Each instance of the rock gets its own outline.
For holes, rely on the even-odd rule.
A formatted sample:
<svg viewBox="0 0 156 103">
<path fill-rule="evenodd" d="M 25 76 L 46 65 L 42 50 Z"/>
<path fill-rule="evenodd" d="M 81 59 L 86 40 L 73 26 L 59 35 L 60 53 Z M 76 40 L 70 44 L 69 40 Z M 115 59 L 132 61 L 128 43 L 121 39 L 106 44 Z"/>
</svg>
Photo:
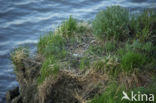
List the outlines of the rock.
<svg viewBox="0 0 156 103">
<path fill-rule="evenodd" d="M 16 89 L 11 90 L 6 93 L 6 99 L 7 103 L 11 103 L 13 99 L 15 99 L 18 95 L 19 97 L 19 87 L 14 88 Z"/>
<path fill-rule="evenodd" d="M 22 102 L 22 98 L 19 94 L 19 96 L 15 97 L 12 101 L 11 103 L 24 103 Z"/>
</svg>

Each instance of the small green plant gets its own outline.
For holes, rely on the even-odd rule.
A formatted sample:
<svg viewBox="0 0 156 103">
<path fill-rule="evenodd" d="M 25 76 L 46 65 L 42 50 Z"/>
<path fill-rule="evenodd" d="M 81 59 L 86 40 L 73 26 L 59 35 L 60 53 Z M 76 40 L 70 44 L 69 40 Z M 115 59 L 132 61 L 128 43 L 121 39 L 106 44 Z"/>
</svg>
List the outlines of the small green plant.
<svg viewBox="0 0 156 103">
<path fill-rule="evenodd" d="M 139 50 L 137 51 L 141 51 L 147 54 L 150 54 L 148 53 L 152 52 L 154 46 L 153 45 L 151 42 L 147 42 L 143 43 L 138 40 L 134 40 L 132 44 L 131 43 L 131 48 L 136 51 Z"/>
<path fill-rule="evenodd" d="M 138 40 L 133 40 L 132 44 L 130 45 L 129 43 L 129 47 L 131 47 L 128 49 L 132 49 L 136 51 L 137 50 L 138 50 L 142 49 L 142 45 L 144 45 Z"/>
<path fill-rule="evenodd" d="M 145 63 L 147 59 L 148 58 L 144 57 L 146 56 L 140 53 L 134 52 L 127 52 L 126 54 L 122 56 L 121 63 L 121 68 L 125 71 L 130 71 L 135 68 L 139 68 L 143 66 Z"/>
<path fill-rule="evenodd" d="M 92 100 L 92 101 L 88 103 L 123 103 L 123 101 L 121 101 L 122 96 L 122 92 L 123 88 L 119 87 L 116 82 L 113 82 L 109 83 L 109 84 L 106 88 L 104 92 L 100 95 L 95 96 Z"/>
<path fill-rule="evenodd" d="M 38 45 L 38 49 L 37 47 L 39 53 L 43 53 L 44 52 L 44 48 L 46 48 L 48 44 L 49 44 L 53 41 L 51 40 L 52 38 L 53 33 L 51 32 L 49 32 L 49 33 L 41 37 L 40 38 Z"/>
<path fill-rule="evenodd" d="M 95 69 L 95 70 L 107 73 L 111 75 L 116 76 L 116 75 L 119 71 L 118 70 L 119 66 L 119 62 L 117 57 L 116 56 L 112 56 L 108 55 L 109 56 L 106 56 L 102 59 L 94 61 L 92 67 L 93 65 L 93 69 Z"/>
<path fill-rule="evenodd" d="M 116 45 L 115 42 L 110 41 L 106 41 L 108 42 L 105 42 L 104 47 L 107 52 L 110 52 L 115 50 L 116 49 Z"/>
<path fill-rule="evenodd" d="M 106 61 L 104 60 L 98 60 L 93 63 L 93 68 L 97 70 L 103 70 L 104 71 L 106 63 Z"/>
<path fill-rule="evenodd" d="M 155 20 L 156 16 L 156 12 L 153 10 L 144 10 L 144 11 L 139 14 L 141 15 L 133 15 L 130 23 L 131 32 L 136 35 L 136 36 L 139 40 L 143 42 L 147 40 L 151 37 L 152 37 L 153 33 L 155 36 L 154 32 L 155 34 L 155 29 L 153 28 L 156 23 L 156 18 Z"/>
<path fill-rule="evenodd" d="M 100 56 L 104 55 L 105 51 L 105 49 L 103 45 L 96 45 L 92 46 L 93 45 L 89 46 L 88 51 L 89 54 L 91 55 L 95 55 Z"/>
<path fill-rule="evenodd" d="M 76 19 L 75 19 L 71 16 L 70 15 L 69 19 L 62 23 L 61 28 L 60 26 L 60 31 L 63 36 L 63 37 L 68 38 L 69 38 L 73 37 L 77 29 L 77 23 Z"/>
<path fill-rule="evenodd" d="M 88 49 L 88 52 L 90 55 L 103 56 L 111 52 L 114 52 L 116 49 L 116 42 L 114 41 L 115 42 L 109 41 L 105 42 L 104 44 L 96 45 L 90 45 Z"/>
<path fill-rule="evenodd" d="M 56 57 L 56 58 L 60 58 L 65 57 L 66 53 L 66 50 L 64 48 L 65 43 L 65 39 L 60 35 L 55 35 L 52 33 L 48 33 L 50 34 L 43 36 L 45 37 L 41 37 L 39 42 L 38 45 L 38 52 L 45 56 L 46 57 L 48 57 L 52 55 Z"/>
<path fill-rule="evenodd" d="M 104 11 L 99 12 L 96 16 L 95 20 L 93 22 L 93 31 L 96 36 L 101 39 L 104 40 L 105 38 L 109 38 L 122 39 L 125 37 L 127 37 L 127 35 L 129 32 L 128 26 L 129 20 L 129 14 L 127 10 L 126 9 L 119 6 L 111 6 L 113 7 L 109 7 Z"/>
<path fill-rule="evenodd" d="M 138 40 L 133 40 L 131 44 L 131 42 L 126 42 L 124 45 L 124 47 L 120 48 L 117 50 L 117 53 L 121 58 L 123 55 L 124 54 L 131 51 L 132 52 L 136 52 L 141 53 L 147 56 L 152 56 L 153 54 L 152 53 L 155 47 L 151 42 L 141 42 Z"/>
<path fill-rule="evenodd" d="M 81 57 L 80 64 L 80 69 L 82 70 L 87 68 L 88 69 L 90 65 L 90 61 L 89 58 L 85 57 L 83 57 L 82 59 Z"/>
<path fill-rule="evenodd" d="M 48 58 L 43 62 L 40 72 L 40 76 L 38 78 L 38 84 L 42 83 L 45 79 L 51 75 L 56 75 L 58 72 L 60 67 L 59 66 L 57 63 L 56 59 L 54 58 L 56 57 L 52 57 L 52 56 Z"/>
<path fill-rule="evenodd" d="M 148 42 L 144 44 L 142 48 L 145 52 L 150 53 L 151 53 L 154 48 L 154 45 L 150 42 Z"/>
<path fill-rule="evenodd" d="M 139 87 L 127 89 L 123 86 L 119 85 L 121 86 L 117 85 L 117 82 L 112 82 L 108 84 L 108 85 L 102 94 L 98 95 L 97 95 L 89 102 L 87 103 L 153 103 L 149 101 L 146 101 L 146 98 L 140 97 L 143 98 L 143 102 L 141 99 L 139 101 L 138 96 L 140 96 L 142 94 L 147 94 L 147 95 L 152 93 L 153 94 L 155 95 L 156 93 L 154 90 L 156 89 L 155 86 L 151 87 L 153 86 L 145 87 Z M 123 96 L 123 91 L 128 95 L 129 99 L 132 99 L 132 90 L 134 95 L 135 93 L 136 95 L 136 100 L 138 101 L 132 100 L 134 101 L 130 101 L 125 99 L 121 100 L 124 95 Z M 140 93 L 139 94 L 139 95 L 136 94 Z M 156 99 L 155 97 L 154 99 Z"/>
</svg>

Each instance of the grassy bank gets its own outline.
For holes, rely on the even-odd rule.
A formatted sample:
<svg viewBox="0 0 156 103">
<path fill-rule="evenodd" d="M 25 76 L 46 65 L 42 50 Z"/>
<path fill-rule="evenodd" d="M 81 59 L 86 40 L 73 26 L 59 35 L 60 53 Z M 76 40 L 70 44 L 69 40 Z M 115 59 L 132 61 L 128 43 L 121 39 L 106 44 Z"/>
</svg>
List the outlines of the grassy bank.
<svg viewBox="0 0 156 103">
<path fill-rule="evenodd" d="M 109 83 L 106 85 L 102 85 L 105 89 L 92 98 L 88 98 L 87 102 L 92 103 L 129 103 L 129 101 L 121 101 L 122 95 L 123 90 L 129 93 L 131 90 L 135 91 L 139 91 L 142 93 L 155 93 L 156 89 L 155 83 L 156 63 L 156 12 L 151 10 L 147 10 L 143 11 L 138 15 L 132 14 L 126 9 L 118 6 L 113 6 L 106 8 L 108 9 L 99 12 L 94 19 L 91 24 L 84 22 L 79 22 L 71 16 L 66 20 L 54 31 L 47 34 L 40 38 L 37 51 L 42 59 L 42 66 L 40 70 L 40 75 L 37 79 L 38 86 L 42 84 L 49 76 L 53 75 L 57 77 L 58 73 L 61 69 L 70 70 L 75 70 L 79 72 L 84 72 L 90 70 L 96 71 L 100 75 L 107 74 L 109 77 Z M 20 64 L 21 60 L 28 56 L 28 52 L 24 49 L 18 49 L 12 53 L 12 59 L 14 64 Z"/>
</svg>

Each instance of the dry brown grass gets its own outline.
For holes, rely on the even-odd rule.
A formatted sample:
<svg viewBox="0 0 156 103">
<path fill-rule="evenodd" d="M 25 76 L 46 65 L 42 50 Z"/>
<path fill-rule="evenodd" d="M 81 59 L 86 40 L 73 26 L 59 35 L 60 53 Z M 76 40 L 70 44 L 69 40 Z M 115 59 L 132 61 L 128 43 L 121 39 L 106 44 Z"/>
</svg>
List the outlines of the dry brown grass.
<svg viewBox="0 0 156 103">
<path fill-rule="evenodd" d="M 56 102 L 59 99 L 67 99 L 67 98 L 60 98 L 56 96 L 59 94 L 61 96 L 59 97 L 63 96 L 63 97 L 68 95 L 65 95 L 66 92 L 64 92 L 63 88 L 66 89 L 67 92 L 68 92 L 67 94 L 69 93 L 71 97 L 68 97 L 71 98 L 73 96 L 74 99 L 73 93 L 75 92 L 72 93 L 71 91 L 75 91 L 77 87 L 76 88 L 77 83 L 75 82 L 78 82 L 77 77 L 76 75 L 71 72 L 69 72 L 65 70 L 63 72 L 63 70 L 59 72 L 57 76 L 52 76 L 52 75 L 47 78 L 46 79 L 42 84 L 38 86 L 39 98 L 40 103 L 44 103 L 48 101 L 45 100 L 49 100 L 57 97 L 57 99 L 57 100 L 55 99 Z M 69 85 L 73 85 L 72 86 L 72 88 L 68 88 L 70 87 Z M 69 84 L 68 86 L 68 84 L 65 83 L 68 82 Z M 62 93 L 63 92 L 65 93 Z"/>
<path fill-rule="evenodd" d="M 39 102 L 40 103 L 45 103 L 45 100 L 49 93 L 49 89 L 51 88 L 52 83 L 54 83 L 55 82 L 53 78 L 53 76 L 50 76 L 47 78 L 46 79 L 42 84 L 43 85 L 39 85 L 38 88 Z"/>
<path fill-rule="evenodd" d="M 21 63 L 23 59 L 27 58 L 29 55 L 28 49 L 24 48 L 17 48 L 11 55 L 11 57 L 13 61 L 13 63 L 18 64 L 20 64 Z"/>
<path fill-rule="evenodd" d="M 123 72 L 119 74 L 119 83 L 121 83 L 121 85 L 125 86 L 127 89 L 130 88 L 138 87 L 142 86 L 146 86 L 152 79 L 151 74 L 147 72 L 141 71 L 132 71 L 134 72 L 130 73 Z"/>
<path fill-rule="evenodd" d="M 76 101 L 79 103 L 87 103 L 87 101 L 94 97 L 97 93 L 101 93 L 103 91 L 104 87 L 104 85 L 106 85 L 108 80 L 108 76 L 105 74 L 102 75 L 97 73 L 97 72 L 91 69 L 89 70 L 88 70 L 84 73 L 68 71 L 69 70 L 63 70 L 59 72 L 57 77 L 51 76 L 48 77 L 42 84 L 38 86 L 38 92 L 40 100 L 39 99 L 40 103 L 44 103 L 48 101 L 46 100 L 55 100 L 54 103 L 57 102 L 63 102 L 67 103 L 68 100 L 68 103 L 71 99 L 72 101 L 70 102 Z"/>
</svg>

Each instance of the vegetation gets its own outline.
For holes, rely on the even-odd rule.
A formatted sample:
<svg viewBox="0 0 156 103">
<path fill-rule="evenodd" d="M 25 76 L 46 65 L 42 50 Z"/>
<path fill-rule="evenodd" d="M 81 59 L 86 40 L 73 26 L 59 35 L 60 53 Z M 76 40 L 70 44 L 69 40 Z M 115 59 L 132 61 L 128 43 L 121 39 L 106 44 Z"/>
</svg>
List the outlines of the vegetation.
<svg viewBox="0 0 156 103">
<path fill-rule="evenodd" d="M 112 83 L 111 82 L 105 90 L 105 92 L 103 92 L 99 97 L 98 95 L 95 97 L 94 98 L 90 103 L 121 103 L 122 91 L 123 89 L 119 87 L 118 87 L 117 83 L 113 82 Z"/>
<path fill-rule="evenodd" d="M 137 89 L 143 87 L 147 90 L 149 89 L 154 89 L 154 87 L 148 87 L 152 77 L 148 77 L 148 80 L 144 83 L 145 77 L 144 75 L 155 75 L 156 71 L 155 69 L 156 57 L 156 52 L 155 54 L 156 46 L 155 34 L 156 32 L 156 13 L 153 11 L 145 11 L 140 13 L 140 15 L 130 15 L 128 10 L 119 6 L 112 6 L 103 11 L 99 12 L 96 16 L 91 25 L 86 23 L 85 26 L 80 23 L 75 19 L 71 16 L 57 28 L 57 30 L 41 37 L 38 46 L 37 50 L 40 55 L 44 58 L 42 61 L 42 66 L 40 70 L 40 75 L 38 78 L 38 82 L 40 86 L 51 74 L 57 76 L 58 72 L 63 68 L 72 70 L 75 69 L 78 73 L 80 68 L 84 72 L 91 70 L 100 74 L 94 78 L 106 74 L 109 76 L 109 80 L 110 84 L 109 83 L 105 89 L 105 85 L 103 85 L 103 92 L 98 93 L 95 97 L 91 99 L 90 103 L 128 103 L 125 101 L 121 102 L 122 92 L 126 88 L 127 91 L 134 90 L 144 90 L 142 89 Z M 22 59 L 28 57 L 28 52 L 23 48 L 19 48 L 12 53 L 12 59 L 15 64 L 21 63 Z M 126 83 L 132 83 L 137 84 L 132 88 L 130 85 L 128 88 L 123 84 L 121 83 L 120 78 L 122 74 L 126 74 L 124 78 Z M 144 73 L 139 72 L 139 73 L 135 71 L 141 71 Z M 115 81 L 111 83 L 110 81 Z M 146 84 L 146 82 L 147 86 L 142 84 Z M 95 75 L 89 76 L 91 77 Z"/>
<path fill-rule="evenodd" d="M 94 46 L 91 45 L 88 50 L 88 53 L 91 55 L 95 55 L 99 56 L 104 55 L 105 51 L 104 53 L 105 50 L 103 45 L 92 45 Z"/>
<path fill-rule="evenodd" d="M 49 34 L 45 36 L 40 38 L 40 40 L 38 44 L 38 52 L 42 54 L 43 56 L 48 57 L 50 56 L 48 55 L 52 55 L 56 57 L 56 58 L 60 58 L 65 57 L 66 53 L 65 48 L 64 50 L 64 45 L 65 41 L 63 37 L 60 35 L 53 35 L 53 34 L 51 31 Z"/>
<path fill-rule="evenodd" d="M 62 25 L 60 27 L 60 33 L 64 36 L 62 37 L 69 38 L 73 37 L 77 29 L 77 23 L 76 19 L 75 19 L 71 16 L 70 15 L 69 19 L 62 23 Z"/>
<path fill-rule="evenodd" d="M 52 75 L 56 75 L 58 72 L 60 68 L 59 66 L 56 62 L 56 61 L 54 57 L 50 57 L 44 61 L 42 65 L 42 67 L 40 71 L 40 77 L 38 79 L 38 84 L 42 83 L 48 76 Z"/>
<path fill-rule="evenodd" d="M 112 6 L 114 7 L 109 7 L 104 11 L 99 12 L 96 17 L 94 21 L 93 22 L 93 29 L 95 36 L 96 36 L 101 39 L 104 40 L 106 38 L 122 39 L 126 37 L 129 32 L 128 25 L 129 19 L 129 15 L 127 10 L 118 6 Z"/>
<path fill-rule="evenodd" d="M 108 56 L 103 57 L 103 59 L 98 60 L 94 61 L 93 65 L 92 65 L 95 70 L 109 74 L 115 76 L 117 75 L 119 67 L 119 62 L 117 57 L 116 56 L 112 56 L 108 55 Z"/>
<path fill-rule="evenodd" d="M 11 54 L 11 59 L 15 65 L 21 67 L 23 65 L 22 62 L 25 58 L 29 57 L 29 50 L 28 49 L 23 47 L 18 47 L 20 48 L 16 48 Z"/>
<path fill-rule="evenodd" d="M 121 68 L 126 71 L 136 68 L 140 68 L 144 65 L 147 60 L 146 56 L 142 54 L 134 52 L 128 52 L 124 55 L 123 56 L 121 60 Z"/>
<path fill-rule="evenodd" d="M 156 20 L 155 17 L 156 19 L 156 14 L 154 10 L 145 10 L 141 13 L 139 14 L 141 15 L 135 16 L 137 15 L 132 16 L 131 23 L 130 22 L 131 31 L 133 34 L 134 35 L 141 41 L 143 42 L 144 41 L 148 40 L 155 35 L 155 31 L 156 32 L 154 29 L 156 24 Z"/>
<path fill-rule="evenodd" d="M 108 42 L 104 43 L 104 47 L 107 52 L 115 51 L 116 47 L 116 45 L 115 41 L 106 41 Z"/>
<path fill-rule="evenodd" d="M 83 57 L 82 59 L 81 57 L 80 64 L 80 69 L 82 70 L 88 68 L 89 68 L 90 62 L 89 58 L 85 57 Z"/>
<path fill-rule="evenodd" d="M 129 96 L 131 95 L 131 91 L 132 91 L 137 94 L 138 92 L 138 91 L 143 94 L 146 93 L 144 94 L 149 94 L 154 90 L 156 89 L 155 86 L 153 89 L 152 84 L 150 87 L 147 88 L 143 87 L 133 88 L 129 90 L 126 90 L 124 87 L 120 86 L 115 82 L 110 82 L 112 83 L 109 83 L 104 92 L 100 95 L 95 96 L 94 99 L 93 99 L 88 103 L 147 103 L 147 102 L 147 100 L 146 102 L 144 97 L 144 100 L 145 101 L 133 101 L 123 100 L 121 101 L 122 96 L 123 98 L 122 92 L 125 91 Z M 152 103 L 153 102 L 149 102 L 148 103 Z M 152 93 L 156 94 L 155 92 Z M 152 87 L 152 89 L 150 88 L 151 87 Z"/>
</svg>

